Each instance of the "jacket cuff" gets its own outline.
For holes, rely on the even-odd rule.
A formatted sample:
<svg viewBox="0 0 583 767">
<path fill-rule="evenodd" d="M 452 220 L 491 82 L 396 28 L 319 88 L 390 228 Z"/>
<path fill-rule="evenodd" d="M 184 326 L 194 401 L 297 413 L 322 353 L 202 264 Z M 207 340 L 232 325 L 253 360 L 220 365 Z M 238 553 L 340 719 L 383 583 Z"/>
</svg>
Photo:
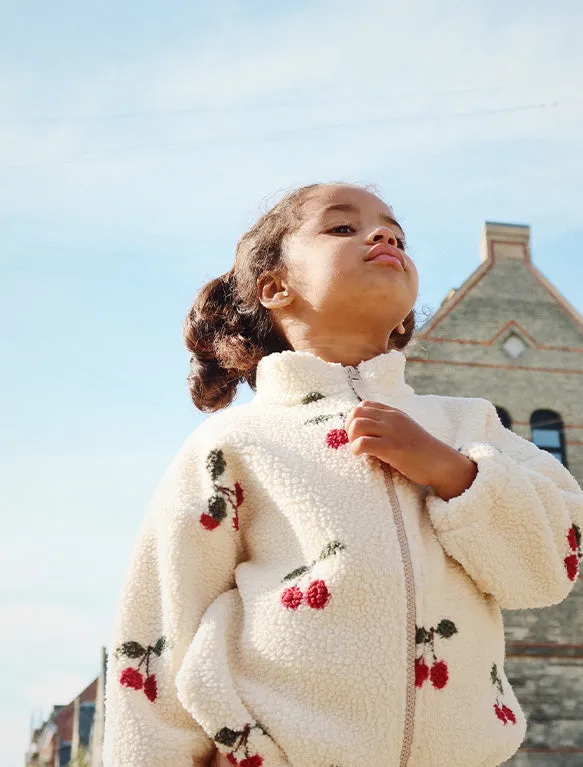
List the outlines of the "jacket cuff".
<svg viewBox="0 0 583 767">
<path fill-rule="evenodd" d="M 458 447 L 458 451 L 476 463 L 478 470 L 472 485 L 460 494 L 446 501 L 438 496 L 433 487 L 427 492 L 427 509 L 433 525 L 437 531 L 445 533 L 464 527 L 477 524 L 489 515 L 489 511 L 504 496 L 505 488 L 511 473 L 511 460 L 498 449 L 487 443 L 472 442 Z"/>
</svg>

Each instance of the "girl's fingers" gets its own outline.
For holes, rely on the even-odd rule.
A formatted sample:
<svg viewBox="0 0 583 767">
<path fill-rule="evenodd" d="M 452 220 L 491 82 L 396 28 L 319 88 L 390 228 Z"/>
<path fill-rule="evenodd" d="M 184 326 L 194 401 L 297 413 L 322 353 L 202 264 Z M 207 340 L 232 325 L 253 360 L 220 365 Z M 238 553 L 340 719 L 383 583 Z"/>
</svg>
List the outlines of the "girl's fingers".
<svg viewBox="0 0 583 767">
<path fill-rule="evenodd" d="M 381 437 L 371 436 L 359 436 L 351 444 L 351 450 L 355 455 L 366 454 L 383 460 L 382 454 L 386 452 L 383 448 L 385 447 L 385 443 Z"/>
<path fill-rule="evenodd" d="M 369 417 L 365 417 L 358 415 L 358 429 L 352 429 L 355 433 L 351 435 L 353 438 L 357 436 L 373 436 L 380 437 L 385 435 L 386 428 L 383 422 Z"/>
<path fill-rule="evenodd" d="M 349 411 L 346 421 L 346 429 L 350 422 L 355 416 L 357 409 L 359 417 L 368 414 L 372 417 L 376 416 L 380 417 L 388 412 L 403 413 L 399 409 L 386 405 L 372 401 L 365 400 L 365 401 L 359 403 L 353 407 L 351 411 Z"/>
</svg>

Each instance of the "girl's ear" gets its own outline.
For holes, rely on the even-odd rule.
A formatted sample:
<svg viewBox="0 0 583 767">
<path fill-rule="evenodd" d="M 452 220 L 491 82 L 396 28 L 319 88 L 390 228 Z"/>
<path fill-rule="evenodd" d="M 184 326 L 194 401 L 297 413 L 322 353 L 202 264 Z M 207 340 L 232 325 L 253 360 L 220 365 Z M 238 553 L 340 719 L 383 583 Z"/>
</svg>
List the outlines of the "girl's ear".
<svg viewBox="0 0 583 767">
<path fill-rule="evenodd" d="M 397 332 L 398 332 L 401 334 L 405 333 L 405 327 L 402 321 L 396 328 Z"/>
<path fill-rule="evenodd" d="M 257 296 L 261 304 L 267 309 L 271 309 L 281 305 L 281 298 L 288 298 L 289 292 L 287 288 L 283 285 L 279 276 L 272 272 L 265 272 L 257 278 Z"/>
</svg>

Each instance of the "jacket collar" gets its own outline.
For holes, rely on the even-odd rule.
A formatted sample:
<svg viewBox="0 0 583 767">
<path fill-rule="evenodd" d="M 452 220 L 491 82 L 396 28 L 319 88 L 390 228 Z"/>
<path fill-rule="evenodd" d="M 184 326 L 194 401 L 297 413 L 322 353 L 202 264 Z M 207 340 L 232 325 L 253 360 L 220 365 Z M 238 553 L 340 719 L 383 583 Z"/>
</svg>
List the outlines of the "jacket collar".
<svg viewBox="0 0 583 767">
<path fill-rule="evenodd" d="M 349 377 L 349 366 L 345 366 L 338 362 L 329 362 L 308 351 L 285 350 L 280 352 L 273 352 L 265 356 L 259 361 L 256 371 L 256 401 L 287 405 L 305 404 L 304 399 L 310 402 L 316 393 L 325 396 L 354 396 Z M 404 373 L 406 358 L 401 351 L 391 350 L 360 362 L 356 367 L 368 398 L 373 400 L 375 396 L 396 397 L 409 396 L 415 392 L 404 380 Z"/>
</svg>

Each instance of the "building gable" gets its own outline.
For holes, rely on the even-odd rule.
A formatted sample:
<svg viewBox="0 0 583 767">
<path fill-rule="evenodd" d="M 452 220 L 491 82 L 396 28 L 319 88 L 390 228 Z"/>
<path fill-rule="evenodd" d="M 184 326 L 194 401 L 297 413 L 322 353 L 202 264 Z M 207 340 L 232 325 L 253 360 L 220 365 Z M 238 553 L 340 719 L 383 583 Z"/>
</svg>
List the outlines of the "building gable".
<svg viewBox="0 0 583 767">
<path fill-rule="evenodd" d="M 495 347 L 501 348 L 511 335 L 516 336 L 527 348 L 583 352 L 583 318 L 530 261 L 530 227 L 486 223 L 482 241 L 482 263 L 457 290 L 451 290 L 436 313 L 420 330 L 418 335 L 422 348 L 428 349 L 427 343 L 473 345 L 482 349 L 481 358 L 487 358 Z"/>
</svg>

